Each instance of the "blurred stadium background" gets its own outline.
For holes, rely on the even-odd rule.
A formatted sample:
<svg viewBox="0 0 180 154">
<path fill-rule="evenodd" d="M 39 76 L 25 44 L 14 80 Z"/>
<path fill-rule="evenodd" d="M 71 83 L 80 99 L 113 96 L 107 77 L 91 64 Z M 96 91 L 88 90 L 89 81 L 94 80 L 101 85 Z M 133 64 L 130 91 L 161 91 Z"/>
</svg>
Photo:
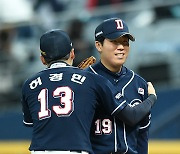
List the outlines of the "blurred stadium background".
<svg viewBox="0 0 180 154">
<path fill-rule="evenodd" d="M 131 50 L 126 66 L 138 73 L 148 81 L 153 81 L 158 95 L 158 99 L 157 103 L 152 110 L 152 119 L 150 133 L 149 154 L 180 154 L 180 0 L 89 0 L 0 0 L 0 122 L 0 154 L 28 154 L 28 148 L 30 143 L 32 128 L 25 128 L 22 123 L 22 117 L 20 100 L 21 90 L 21 86 L 26 78 L 44 68 L 39 59 L 39 38 L 41 34 L 50 29 L 60 28 L 68 32 L 72 39 L 76 53 L 75 66 L 82 60 L 93 54 L 97 59 L 99 58 L 94 46 L 94 29 L 102 20 L 112 17 L 119 17 L 125 20 L 128 24 L 131 32 L 136 38 L 136 42 L 131 44 Z"/>
</svg>

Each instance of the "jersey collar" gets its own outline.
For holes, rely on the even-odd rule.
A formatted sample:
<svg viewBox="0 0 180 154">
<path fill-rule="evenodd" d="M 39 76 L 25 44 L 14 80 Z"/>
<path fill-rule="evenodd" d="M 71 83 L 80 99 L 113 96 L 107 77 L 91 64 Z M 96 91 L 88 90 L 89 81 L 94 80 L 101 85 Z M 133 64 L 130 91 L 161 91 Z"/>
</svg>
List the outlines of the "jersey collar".
<svg viewBox="0 0 180 154">
<path fill-rule="evenodd" d="M 49 67 L 50 69 L 53 68 L 67 67 L 71 66 L 65 62 L 61 61 L 59 61 L 57 62 L 52 63 Z"/>
<path fill-rule="evenodd" d="M 122 68 L 120 72 L 115 73 L 107 69 L 101 62 L 100 60 L 98 64 L 100 68 L 109 74 L 113 75 L 111 76 L 119 77 L 126 74 L 127 72 L 127 68 L 124 66 L 122 66 Z"/>
</svg>

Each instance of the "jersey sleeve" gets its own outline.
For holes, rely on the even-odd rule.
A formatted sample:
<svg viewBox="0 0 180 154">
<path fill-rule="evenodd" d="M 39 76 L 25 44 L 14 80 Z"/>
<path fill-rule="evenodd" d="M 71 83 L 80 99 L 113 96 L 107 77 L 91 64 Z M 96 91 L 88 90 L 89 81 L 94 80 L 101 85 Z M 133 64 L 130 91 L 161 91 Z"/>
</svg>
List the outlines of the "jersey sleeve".
<svg viewBox="0 0 180 154">
<path fill-rule="evenodd" d="M 138 147 L 137 145 L 138 154 L 147 154 L 148 152 L 148 144 L 149 134 L 149 130 L 151 122 L 151 113 L 149 113 L 140 123 L 140 125 L 139 130 L 137 143 Z M 145 98 L 148 97 L 148 93 L 146 88 Z"/>
<path fill-rule="evenodd" d="M 146 130 L 147 128 L 148 130 L 151 124 L 151 113 L 150 113 L 140 122 L 140 126 L 139 131 L 141 132 L 142 130 L 142 132 Z"/>
<path fill-rule="evenodd" d="M 26 92 L 25 86 L 23 86 L 22 91 L 22 95 L 21 99 L 22 107 L 23 117 L 23 121 L 24 125 L 28 127 L 32 127 L 33 126 L 33 122 L 30 112 L 28 105 L 27 101 L 26 103 L 25 90 Z"/>
<path fill-rule="evenodd" d="M 149 113 L 140 123 L 140 125 L 139 132 L 143 132 L 149 129 L 151 121 L 151 114 L 149 111 Z M 148 86 L 146 81 L 145 88 L 145 94 L 143 100 L 145 100 L 148 96 Z"/>
<path fill-rule="evenodd" d="M 120 111 L 124 109 L 124 108 L 127 104 L 126 100 L 124 98 L 121 94 L 121 93 L 116 90 L 118 89 L 115 89 L 110 81 L 105 79 L 105 78 L 101 77 L 103 78 L 98 78 L 100 79 L 98 83 L 98 90 L 97 88 L 98 95 L 100 99 L 100 101 L 107 111 L 108 112 L 112 115 L 114 116 L 115 115 L 120 112 Z"/>
</svg>

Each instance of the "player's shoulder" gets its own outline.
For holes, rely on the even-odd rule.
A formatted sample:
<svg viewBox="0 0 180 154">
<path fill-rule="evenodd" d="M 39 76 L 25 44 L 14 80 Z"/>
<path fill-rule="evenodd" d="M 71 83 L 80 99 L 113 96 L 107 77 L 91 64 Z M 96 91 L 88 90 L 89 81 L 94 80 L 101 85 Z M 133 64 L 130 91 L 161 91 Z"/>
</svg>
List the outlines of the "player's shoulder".
<svg viewBox="0 0 180 154">
<path fill-rule="evenodd" d="M 100 61 L 94 64 L 89 66 L 86 70 L 95 74 L 101 74 L 102 72 L 106 72 L 104 70 L 106 69 L 102 64 Z"/>
<path fill-rule="evenodd" d="M 134 79 L 138 81 L 143 83 L 147 83 L 147 82 L 142 76 L 130 69 L 127 69 L 128 73 L 133 74 L 134 75 Z"/>
<path fill-rule="evenodd" d="M 105 88 L 105 87 L 110 86 L 111 86 L 111 84 L 109 80 L 101 75 L 97 73 L 92 72 L 94 71 L 90 71 L 86 69 L 82 71 L 84 71 L 84 72 L 88 77 L 91 82 L 91 86 L 92 85 Z"/>
<path fill-rule="evenodd" d="M 106 78 L 96 73 L 95 73 L 91 70 L 89 70 L 90 68 L 83 70 L 85 74 L 86 74 L 90 77 L 92 78 L 90 79 L 96 80 L 100 82 L 104 82 L 108 81 Z"/>
<path fill-rule="evenodd" d="M 95 64 L 91 65 L 84 70 L 90 72 L 91 72 L 95 74 L 96 74 L 94 71 L 94 67 L 98 66 L 96 65 L 98 64 Z"/>
<path fill-rule="evenodd" d="M 45 70 L 43 70 L 37 73 L 33 74 L 26 79 L 23 84 L 23 87 L 28 86 L 29 86 L 29 84 L 33 81 L 37 80 L 38 82 L 38 78 L 42 76 L 41 73 L 42 75 Z"/>
<path fill-rule="evenodd" d="M 147 83 L 147 82 L 143 77 L 136 73 L 135 74 L 135 78 L 138 78 L 136 79 L 142 82 Z"/>
<path fill-rule="evenodd" d="M 132 70 L 125 67 L 126 69 L 126 77 L 129 77 L 127 76 L 131 77 L 131 83 L 140 87 L 148 88 L 147 87 L 147 81 L 141 76 L 137 73 Z"/>
</svg>

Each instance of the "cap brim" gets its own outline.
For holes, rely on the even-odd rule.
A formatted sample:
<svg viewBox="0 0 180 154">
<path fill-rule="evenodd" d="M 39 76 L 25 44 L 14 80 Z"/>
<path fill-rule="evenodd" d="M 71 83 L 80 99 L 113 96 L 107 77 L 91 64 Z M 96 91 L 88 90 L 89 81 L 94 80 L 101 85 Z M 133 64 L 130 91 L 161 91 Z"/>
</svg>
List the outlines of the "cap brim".
<svg viewBox="0 0 180 154">
<path fill-rule="evenodd" d="M 114 33 L 108 34 L 104 37 L 110 39 L 110 40 L 114 40 L 120 37 L 127 35 L 128 37 L 131 41 L 135 41 L 135 37 L 129 33 L 123 32 L 125 33 L 120 32 L 122 33 Z"/>
</svg>

